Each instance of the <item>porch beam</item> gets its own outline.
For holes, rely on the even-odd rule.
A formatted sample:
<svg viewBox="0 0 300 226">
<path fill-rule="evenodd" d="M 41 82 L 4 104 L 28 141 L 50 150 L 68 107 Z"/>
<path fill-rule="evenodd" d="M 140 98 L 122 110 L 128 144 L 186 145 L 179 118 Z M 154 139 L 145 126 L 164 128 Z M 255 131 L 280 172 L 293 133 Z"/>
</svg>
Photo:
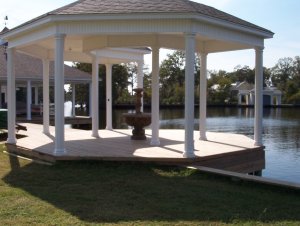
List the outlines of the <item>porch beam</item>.
<svg viewBox="0 0 300 226">
<path fill-rule="evenodd" d="M 99 95 L 98 97 L 99 89 L 98 85 L 99 81 L 99 77 L 98 72 L 99 74 L 99 67 L 98 60 L 96 57 L 93 59 L 92 68 L 92 106 L 91 104 L 92 110 L 92 137 L 99 138 L 99 132 L 98 134 L 99 126 Z"/>
<path fill-rule="evenodd" d="M 255 63 L 255 116 L 254 135 L 255 145 L 258 146 L 262 146 L 262 140 L 263 120 L 263 49 L 262 47 L 259 47 L 255 48 L 255 54 L 256 58 Z"/>
<path fill-rule="evenodd" d="M 108 64 L 104 65 L 106 66 L 106 128 L 107 130 L 111 130 L 113 129 L 112 124 L 112 64 Z"/>
<path fill-rule="evenodd" d="M 8 109 L 7 116 L 8 122 L 7 128 L 8 126 L 8 136 L 7 143 L 12 144 L 16 144 L 15 126 L 16 120 L 16 97 L 15 76 L 15 61 L 14 63 L 15 57 L 15 49 L 13 48 L 8 48 L 7 51 L 7 105 Z"/>
<path fill-rule="evenodd" d="M 75 117 L 76 116 L 75 111 L 76 97 L 76 86 L 74 82 L 72 85 L 72 116 Z"/>
<path fill-rule="evenodd" d="M 185 35 L 185 51 L 186 55 L 185 76 L 185 143 L 184 152 L 183 156 L 187 158 L 191 158 L 195 157 L 194 150 L 194 94 L 194 78 L 195 56 L 195 34 L 189 33 Z"/>
<path fill-rule="evenodd" d="M 66 153 L 65 146 L 64 142 L 65 142 L 64 119 L 64 99 L 65 101 L 64 94 L 64 53 L 65 35 L 63 34 L 58 34 L 56 35 L 55 36 L 55 147 L 54 154 L 57 155 L 62 155 Z"/>
<path fill-rule="evenodd" d="M 199 111 L 200 119 L 199 123 L 200 135 L 200 140 L 207 140 L 206 133 L 206 127 L 207 107 L 207 53 L 200 53 L 200 57 L 201 63 L 200 68 L 201 66 L 200 79 L 200 96 Z"/>
<path fill-rule="evenodd" d="M 159 134 L 159 47 L 157 46 L 152 46 L 152 90 L 151 111 L 151 118 L 152 134 L 151 143 L 149 143 L 153 146 L 158 146 L 160 145 Z"/>
<path fill-rule="evenodd" d="M 32 91 L 31 80 L 28 80 L 27 83 L 27 103 L 26 101 L 27 107 L 27 120 L 32 120 L 31 113 L 32 97 Z"/>
<path fill-rule="evenodd" d="M 38 99 L 39 91 L 39 87 L 37 86 L 35 86 L 35 90 L 34 94 L 35 92 L 34 98 L 35 96 L 35 105 L 38 105 Z"/>
<path fill-rule="evenodd" d="M 144 62 L 143 60 L 136 62 L 138 63 L 137 68 L 137 88 L 142 88 L 143 90 L 144 85 L 143 80 L 144 76 L 143 71 Z M 142 104 L 140 111 L 141 110 L 142 113 L 144 110 L 144 92 L 141 100 Z"/>
<path fill-rule="evenodd" d="M 45 59 L 43 61 L 42 59 L 43 69 L 43 133 L 46 134 L 50 134 L 49 129 L 50 121 L 49 123 L 50 112 L 49 107 L 50 109 L 49 91 L 49 67 L 50 63 L 49 60 Z"/>
</svg>

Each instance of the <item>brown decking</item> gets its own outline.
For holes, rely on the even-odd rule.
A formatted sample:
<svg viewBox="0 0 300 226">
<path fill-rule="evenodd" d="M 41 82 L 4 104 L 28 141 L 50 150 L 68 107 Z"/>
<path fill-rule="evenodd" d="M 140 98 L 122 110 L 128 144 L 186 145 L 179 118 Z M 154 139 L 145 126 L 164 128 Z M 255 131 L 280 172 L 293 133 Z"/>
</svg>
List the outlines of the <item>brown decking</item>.
<svg viewBox="0 0 300 226">
<path fill-rule="evenodd" d="M 91 117 L 85 116 L 77 116 L 73 117 L 65 117 L 65 124 L 80 125 L 84 124 L 89 125 L 93 122 L 92 121 Z M 17 122 L 22 123 L 29 123 L 42 124 L 43 122 L 43 117 L 40 115 L 33 115 L 31 120 L 27 120 L 25 116 L 18 116 L 17 118 Z M 54 116 L 50 116 L 50 125 L 54 126 Z"/>
<path fill-rule="evenodd" d="M 48 136 L 42 133 L 42 126 L 35 124 L 22 124 L 27 126 L 27 131 L 22 131 L 21 133 L 28 136 L 18 140 L 17 145 L 8 145 L 8 150 L 15 153 L 48 161 L 73 160 L 96 160 L 119 161 L 133 161 L 154 162 L 162 164 L 171 164 L 201 166 L 205 166 L 220 169 L 230 170 L 245 173 L 259 171 L 265 168 L 264 149 L 253 145 L 254 141 L 243 135 L 209 132 L 207 134 L 208 141 L 198 141 L 199 132 L 194 132 L 195 148 L 195 152 L 196 158 L 190 159 L 183 158 L 184 142 L 184 130 L 160 130 L 160 137 L 161 145 L 157 147 L 150 146 L 151 130 L 146 130 L 147 140 L 143 141 L 132 141 L 130 138 L 131 130 L 116 130 L 112 131 L 104 130 L 99 131 L 100 138 L 96 139 L 91 137 L 91 131 L 78 130 L 65 128 L 65 144 L 67 152 L 64 156 L 57 156 L 53 155 L 54 145 L 54 127 L 49 128 L 52 135 Z"/>
</svg>

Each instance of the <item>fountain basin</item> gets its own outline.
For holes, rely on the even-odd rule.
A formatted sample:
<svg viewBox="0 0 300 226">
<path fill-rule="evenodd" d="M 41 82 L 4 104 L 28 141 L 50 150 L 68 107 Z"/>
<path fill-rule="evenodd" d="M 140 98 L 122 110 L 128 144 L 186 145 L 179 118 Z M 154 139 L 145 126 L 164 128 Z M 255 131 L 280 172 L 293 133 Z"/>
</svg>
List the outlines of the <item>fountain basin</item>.
<svg viewBox="0 0 300 226">
<path fill-rule="evenodd" d="M 143 128 L 151 124 L 151 114 L 149 113 L 124 113 L 123 116 L 125 118 L 125 122 L 129 125 L 134 127 L 131 138 L 133 140 L 146 140 L 145 131 Z"/>
</svg>

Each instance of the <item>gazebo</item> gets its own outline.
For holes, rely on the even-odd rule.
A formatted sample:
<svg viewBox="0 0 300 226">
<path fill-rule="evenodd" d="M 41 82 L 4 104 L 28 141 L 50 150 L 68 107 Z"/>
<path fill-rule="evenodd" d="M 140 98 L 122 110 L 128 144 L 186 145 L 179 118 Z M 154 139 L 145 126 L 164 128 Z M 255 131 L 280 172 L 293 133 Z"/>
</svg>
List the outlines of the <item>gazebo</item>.
<svg viewBox="0 0 300 226">
<path fill-rule="evenodd" d="M 263 58 L 264 40 L 273 37 L 273 33 L 270 31 L 208 6 L 186 0 L 80 0 L 34 19 L 4 33 L 0 37 L 8 42 L 7 54 L 8 82 L 8 111 L 10 112 L 8 120 L 8 144 L 16 144 L 14 125 L 15 121 L 15 77 L 14 68 L 16 51 L 20 51 L 26 54 L 34 56 L 43 60 L 44 77 L 43 90 L 46 99 L 49 83 L 49 61 L 55 61 L 55 147 L 53 151 L 54 155 L 63 155 L 67 152 L 64 142 L 64 86 L 64 61 L 91 62 L 93 70 L 92 75 L 92 106 L 98 106 L 98 65 L 102 58 L 96 51 L 107 48 L 133 48 L 150 47 L 152 51 L 152 126 L 151 145 L 160 146 L 159 131 L 159 52 L 161 48 L 184 50 L 186 55 L 185 74 L 185 124 L 184 157 L 194 158 L 194 75 L 195 53 L 199 54 L 201 59 L 200 92 L 200 132 L 199 139 L 206 140 L 206 100 L 207 56 L 212 53 L 248 49 L 253 49 L 255 53 L 255 112 L 254 141 L 256 146 L 262 146 L 262 109 L 263 71 Z M 98 137 L 98 107 L 92 107 L 92 137 Z M 47 120 L 48 105 L 44 104 L 44 111 L 47 115 L 44 119 L 44 133 L 48 133 L 49 124 Z"/>
</svg>

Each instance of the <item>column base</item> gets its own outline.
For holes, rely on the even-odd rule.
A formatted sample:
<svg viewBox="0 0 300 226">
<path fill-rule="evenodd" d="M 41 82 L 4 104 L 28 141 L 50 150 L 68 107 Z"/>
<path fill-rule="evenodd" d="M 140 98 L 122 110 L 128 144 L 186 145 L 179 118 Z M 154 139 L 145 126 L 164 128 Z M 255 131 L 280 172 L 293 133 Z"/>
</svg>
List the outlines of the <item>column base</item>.
<svg viewBox="0 0 300 226">
<path fill-rule="evenodd" d="M 108 130 L 112 131 L 114 129 L 112 127 L 108 126 L 107 125 L 105 129 Z"/>
<path fill-rule="evenodd" d="M 96 138 L 100 138 L 99 134 L 97 133 L 92 133 L 92 137 Z"/>
<path fill-rule="evenodd" d="M 16 144 L 17 142 L 16 138 L 8 138 L 6 142 L 6 143 L 11 144 Z"/>
<path fill-rule="evenodd" d="M 201 134 L 199 140 L 206 141 L 207 141 L 207 137 L 205 136 L 201 136 Z"/>
<path fill-rule="evenodd" d="M 60 149 L 55 149 L 54 151 L 54 155 L 57 156 L 61 156 L 65 154 L 66 154 L 66 149 L 64 148 Z"/>
<path fill-rule="evenodd" d="M 50 131 L 48 130 L 43 130 L 43 133 L 46 135 L 50 135 Z"/>
<path fill-rule="evenodd" d="M 254 145 L 257 146 L 261 146 L 259 147 L 263 146 L 262 142 L 256 142 L 255 140 Z"/>
<path fill-rule="evenodd" d="M 159 146 L 160 145 L 160 141 L 158 140 L 151 140 L 150 145 L 153 146 Z"/>
<path fill-rule="evenodd" d="M 193 153 L 195 152 L 185 152 L 183 155 L 184 158 L 194 158 L 197 156 Z"/>
</svg>

